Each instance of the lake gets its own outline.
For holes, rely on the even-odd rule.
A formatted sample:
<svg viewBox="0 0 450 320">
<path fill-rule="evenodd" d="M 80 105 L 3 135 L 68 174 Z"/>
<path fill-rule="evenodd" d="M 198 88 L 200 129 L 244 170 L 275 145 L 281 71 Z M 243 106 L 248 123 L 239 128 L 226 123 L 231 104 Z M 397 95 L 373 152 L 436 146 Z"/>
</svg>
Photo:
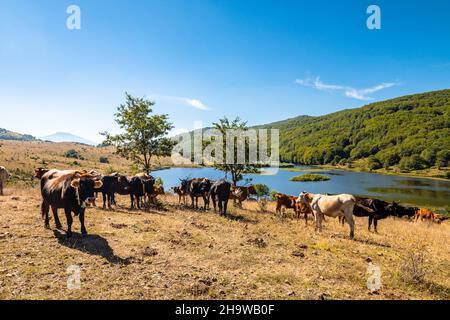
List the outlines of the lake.
<svg viewBox="0 0 450 320">
<path fill-rule="evenodd" d="M 339 170 L 321 170 L 311 167 L 296 167 L 301 172 L 295 172 L 281 169 L 274 175 L 256 174 L 247 174 L 244 178 L 252 178 L 252 184 L 261 183 L 266 184 L 272 190 L 291 195 L 297 195 L 302 191 L 325 194 L 348 193 L 360 196 L 369 196 L 388 201 L 395 201 L 405 204 L 417 206 L 446 208 L 450 207 L 450 181 L 377 174 Z M 166 189 L 180 184 L 179 178 L 207 177 L 213 180 L 223 178 L 225 173 L 211 168 L 171 168 L 153 172 L 153 176 L 162 178 Z M 328 176 L 331 180 L 320 182 L 293 182 L 288 180 L 292 177 L 304 173 L 318 173 Z"/>
</svg>

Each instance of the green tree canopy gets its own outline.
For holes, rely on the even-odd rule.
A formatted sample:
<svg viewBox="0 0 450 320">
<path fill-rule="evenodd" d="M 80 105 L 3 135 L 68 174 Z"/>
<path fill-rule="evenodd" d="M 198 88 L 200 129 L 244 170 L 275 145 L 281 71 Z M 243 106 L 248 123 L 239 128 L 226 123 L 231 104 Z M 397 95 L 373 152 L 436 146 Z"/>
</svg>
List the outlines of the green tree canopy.
<svg viewBox="0 0 450 320">
<path fill-rule="evenodd" d="M 151 160 L 153 156 L 170 156 L 174 142 L 166 136 L 173 126 L 168 120 L 168 114 L 156 115 L 152 115 L 152 107 L 155 103 L 146 99 L 133 97 L 126 92 L 126 103 L 119 106 L 115 115 L 116 121 L 124 132 L 123 134 L 112 135 L 107 132 L 102 133 L 106 138 L 103 144 L 108 145 L 115 145 L 117 154 L 132 161 L 146 172 L 149 172 L 151 167 Z"/>
</svg>

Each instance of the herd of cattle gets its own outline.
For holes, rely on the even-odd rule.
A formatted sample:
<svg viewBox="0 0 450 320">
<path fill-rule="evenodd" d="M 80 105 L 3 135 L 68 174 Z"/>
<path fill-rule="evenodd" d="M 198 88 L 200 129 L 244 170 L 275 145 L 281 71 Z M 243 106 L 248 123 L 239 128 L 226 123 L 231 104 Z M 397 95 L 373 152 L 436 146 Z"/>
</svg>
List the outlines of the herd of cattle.
<svg viewBox="0 0 450 320">
<path fill-rule="evenodd" d="M 95 171 L 64 170 L 37 168 L 34 176 L 40 180 L 40 188 L 42 197 L 41 212 L 45 222 L 45 227 L 49 228 L 49 212 L 51 207 L 56 228 L 62 228 L 57 211 L 59 209 L 64 209 L 67 221 L 67 237 L 72 236 L 72 213 L 79 217 L 82 235 L 87 234 L 84 222 L 84 214 L 87 206 L 95 205 L 95 201 L 98 193 L 102 193 L 103 207 L 111 209 L 116 204 L 115 195 L 130 195 L 130 209 L 142 207 L 155 202 L 156 197 L 165 193 L 162 185 L 157 184 L 155 178 L 147 174 L 143 173 L 130 177 L 116 173 L 108 175 L 103 175 Z M 303 192 L 298 196 L 292 196 L 278 193 L 274 195 L 276 202 L 276 212 L 282 214 L 283 208 L 292 209 L 299 219 L 302 214 L 307 224 L 309 214 L 315 219 L 316 229 L 321 230 L 324 216 L 339 217 L 339 221 L 343 224 L 347 222 L 350 228 L 350 238 L 354 238 L 354 217 L 368 217 L 368 228 L 370 232 L 372 224 L 376 233 L 378 220 L 384 219 L 390 216 L 397 217 L 414 217 L 416 221 L 422 220 L 442 222 L 450 217 L 437 214 L 428 209 L 412 207 L 403 207 L 395 202 L 391 203 L 377 199 L 358 197 L 348 194 L 330 195 L 314 194 Z M 219 215 L 226 215 L 228 202 L 230 199 L 241 205 L 251 195 L 258 194 L 253 186 L 233 186 L 224 179 L 213 181 L 207 178 L 195 178 L 193 179 L 180 179 L 180 185 L 172 188 L 173 192 L 178 195 L 180 205 L 182 200 L 186 206 L 186 198 L 190 196 L 192 208 L 198 208 L 198 199 L 203 198 L 203 209 L 209 209 L 211 199 L 215 212 L 218 205 Z M 3 187 L 5 182 L 11 175 L 4 167 L 0 167 L 0 195 L 3 195 Z"/>
</svg>

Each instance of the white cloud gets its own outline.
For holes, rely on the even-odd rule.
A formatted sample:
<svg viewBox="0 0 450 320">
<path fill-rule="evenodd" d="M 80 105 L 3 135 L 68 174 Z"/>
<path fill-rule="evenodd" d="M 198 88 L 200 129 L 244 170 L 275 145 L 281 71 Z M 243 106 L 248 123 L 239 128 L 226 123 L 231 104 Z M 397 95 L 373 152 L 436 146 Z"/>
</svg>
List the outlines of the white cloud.
<svg viewBox="0 0 450 320">
<path fill-rule="evenodd" d="M 197 99 L 195 99 L 183 98 L 184 102 L 190 106 L 191 106 L 198 109 L 208 111 L 206 110 L 210 110 L 209 109 L 204 103 Z"/>
<path fill-rule="evenodd" d="M 152 99 L 159 100 L 164 100 L 169 101 L 173 103 L 178 103 L 195 108 L 200 110 L 207 111 L 211 109 L 204 103 L 200 100 L 199 99 L 183 97 L 174 96 L 162 95 L 154 94 L 150 96 Z"/>
<path fill-rule="evenodd" d="M 330 84 L 326 84 L 320 80 L 320 77 L 316 77 L 315 79 L 308 78 L 304 79 L 297 79 L 295 82 L 300 85 L 314 88 L 318 90 L 331 92 L 334 91 L 341 91 L 347 97 L 356 99 L 361 100 L 369 100 L 374 99 L 368 95 L 370 95 L 378 91 L 392 87 L 398 85 L 398 83 L 382 83 L 378 85 L 368 88 L 358 89 L 351 87 L 347 86 Z"/>
</svg>

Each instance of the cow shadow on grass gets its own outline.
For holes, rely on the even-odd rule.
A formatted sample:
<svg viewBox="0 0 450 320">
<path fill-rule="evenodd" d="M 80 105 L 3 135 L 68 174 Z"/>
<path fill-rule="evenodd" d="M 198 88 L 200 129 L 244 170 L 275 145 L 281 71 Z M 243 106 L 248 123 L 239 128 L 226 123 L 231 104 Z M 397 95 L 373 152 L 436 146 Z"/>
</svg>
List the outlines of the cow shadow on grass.
<svg viewBox="0 0 450 320">
<path fill-rule="evenodd" d="M 235 221 L 251 224 L 256 224 L 260 221 L 252 219 L 251 219 L 242 215 L 237 214 L 233 214 L 229 212 L 228 212 L 224 215 L 220 215 L 223 217 L 230 220 Z"/>
<path fill-rule="evenodd" d="M 67 238 L 66 234 L 61 233 L 58 229 L 53 231 L 55 237 L 58 239 L 59 244 L 68 248 L 77 250 L 86 253 L 93 255 L 99 256 L 105 259 L 110 263 L 115 264 L 120 264 L 127 265 L 131 263 L 130 258 L 122 258 L 115 255 L 113 250 L 108 243 L 106 239 L 98 235 L 88 235 L 84 237 L 79 233 L 73 232 L 72 238 Z"/>
</svg>

